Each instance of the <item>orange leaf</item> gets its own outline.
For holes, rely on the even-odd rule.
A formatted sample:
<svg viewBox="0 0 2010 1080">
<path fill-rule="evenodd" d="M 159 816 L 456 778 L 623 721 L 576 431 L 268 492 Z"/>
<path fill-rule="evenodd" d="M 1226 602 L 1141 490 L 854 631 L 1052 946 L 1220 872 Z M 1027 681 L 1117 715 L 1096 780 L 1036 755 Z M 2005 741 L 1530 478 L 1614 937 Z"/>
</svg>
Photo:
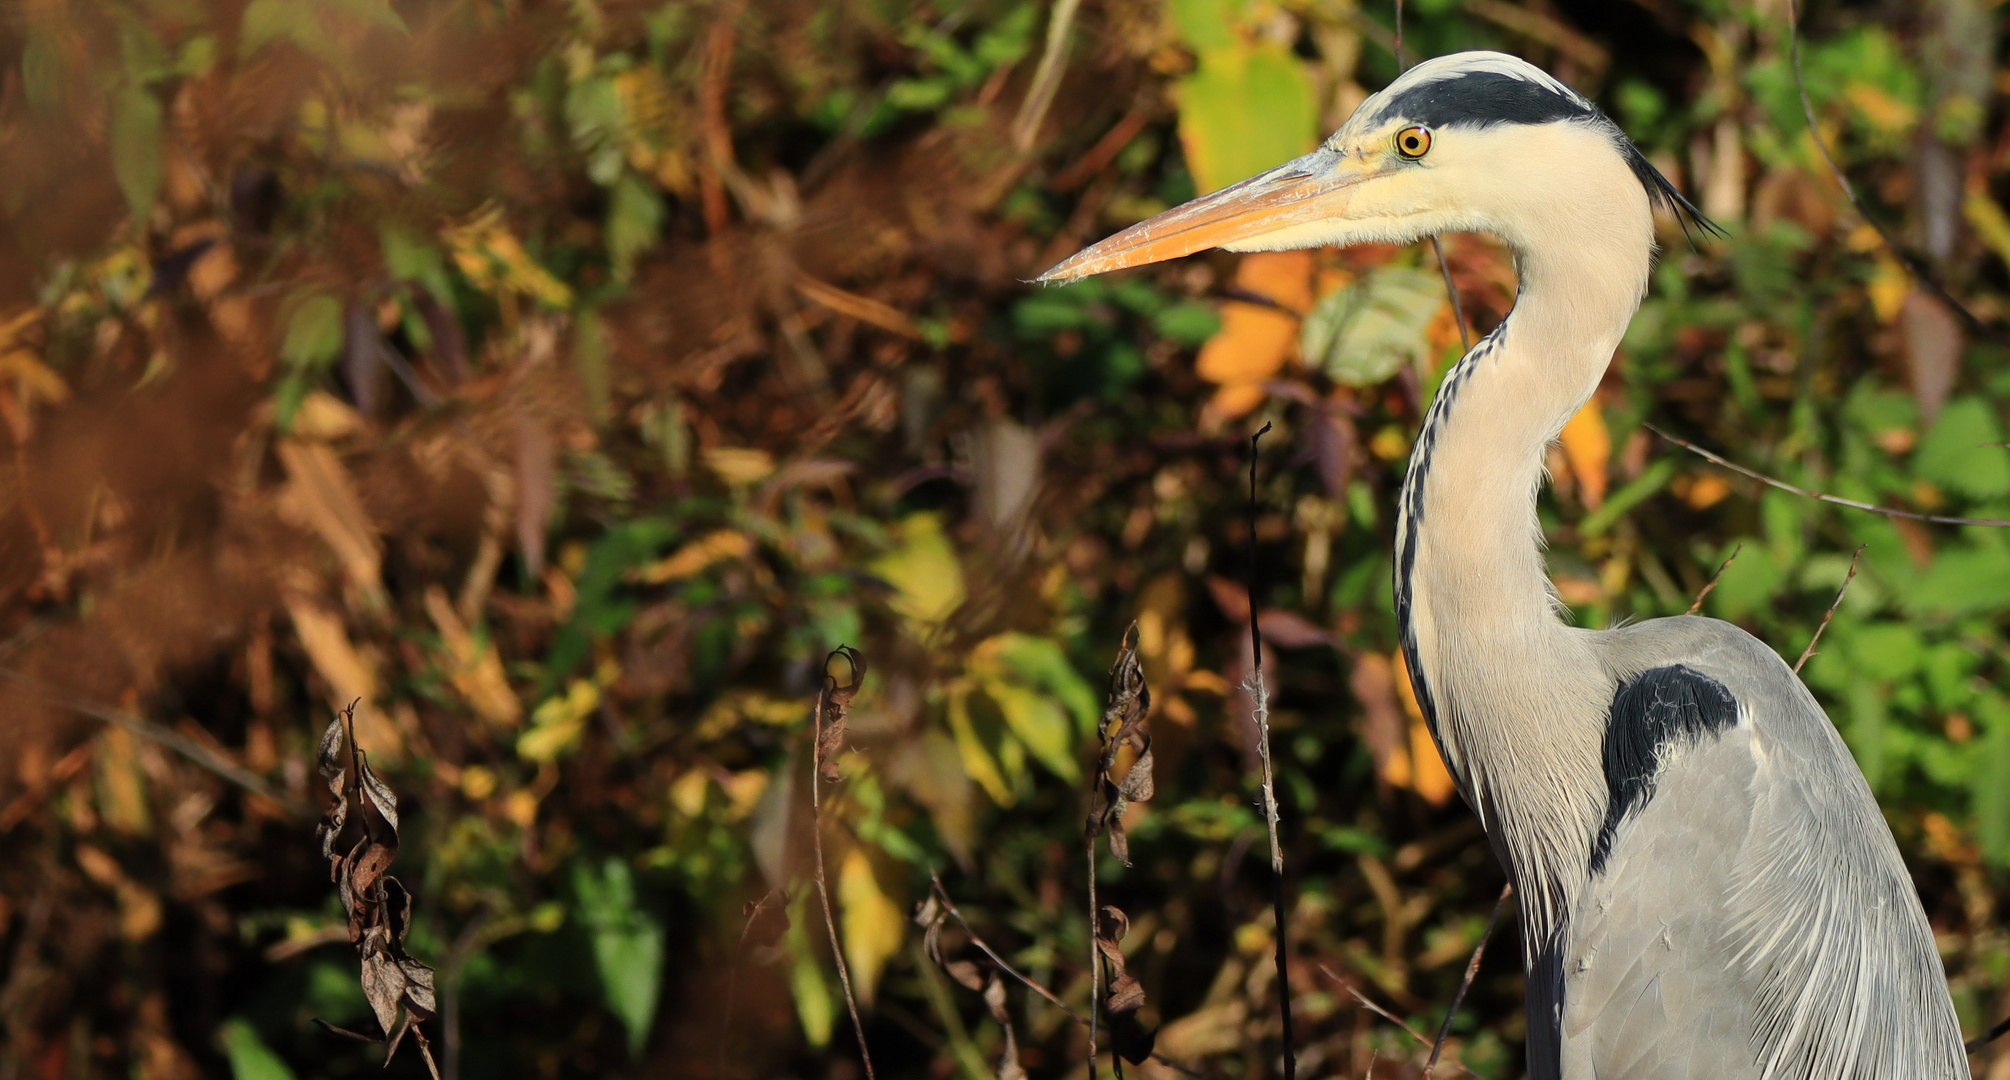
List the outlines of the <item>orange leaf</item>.
<svg viewBox="0 0 2010 1080">
<path fill-rule="evenodd" d="M 1423 717 L 1407 667 L 1406 658 L 1399 650 L 1391 659 L 1398 676 L 1396 685 L 1405 710 L 1409 717 L 1409 753 L 1413 774 L 1407 784 L 1428 802 L 1435 806 L 1444 804 L 1455 790 L 1454 783 L 1444 764 Z"/>
<path fill-rule="evenodd" d="M 1597 403 L 1594 399 L 1580 409 L 1563 428 L 1560 439 L 1572 472 L 1579 486 L 1584 504 L 1589 510 L 1601 506 L 1608 485 L 1607 467 L 1612 449 L 1611 436 Z"/>
</svg>

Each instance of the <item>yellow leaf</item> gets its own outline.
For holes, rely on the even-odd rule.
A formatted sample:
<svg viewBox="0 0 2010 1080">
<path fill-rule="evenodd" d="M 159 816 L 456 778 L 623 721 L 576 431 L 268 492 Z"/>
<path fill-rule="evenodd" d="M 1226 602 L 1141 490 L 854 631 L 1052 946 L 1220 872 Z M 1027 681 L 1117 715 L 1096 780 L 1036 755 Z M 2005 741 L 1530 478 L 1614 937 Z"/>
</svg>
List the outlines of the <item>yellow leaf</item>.
<svg viewBox="0 0 2010 1080">
<path fill-rule="evenodd" d="M 1872 126 L 1886 132 L 1902 132 L 1910 129 L 1917 120 L 1917 112 L 1914 107 L 1895 98 L 1881 88 L 1869 82 L 1853 82 L 1845 90 L 1846 97 Z"/>
<path fill-rule="evenodd" d="M 358 741 L 378 760 L 391 760 L 403 755 L 403 736 L 375 707 L 375 666 L 373 656 L 358 648 L 350 639 L 339 616 L 303 592 L 288 592 L 283 599 L 299 640 L 314 667 L 334 693 L 330 704 L 338 708 L 360 700 L 355 719 Z"/>
<path fill-rule="evenodd" d="M 1221 46 L 1203 50 L 1197 69 L 1178 84 L 1179 132 L 1185 157 L 1198 189 L 1204 194 L 1281 163 L 1310 149 L 1317 136 L 1317 105 L 1306 65 L 1282 47 L 1233 39 Z"/>
<path fill-rule="evenodd" d="M 522 718 L 522 706 L 515 693 L 509 686 L 497 652 L 491 642 L 477 640 L 461 621 L 442 588 L 436 585 L 427 587 L 423 602 L 441 637 L 445 663 L 441 665 L 455 689 L 480 716 L 494 724 L 514 727 Z"/>
<path fill-rule="evenodd" d="M 839 874 L 838 891 L 842 909 L 842 934 L 854 991 L 862 1004 L 870 1005 L 874 999 L 877 982 L 889 958 L 903 944 L 906 922 L 901 907 L 888 897 L 878 882 L 869 858 L 861 848 L 855 847 L 846 855 Z"/>
<path fill-rule="evenodd" d="M 972 688 L 966 683 L 951 687 L 948 698 L 947 717 L 964 772 L 981 786 L 998 806 L 1011 807 L 1016 799 L 997 761 L 979 738 L 969 713 L 969 696 Z"/>
<path fill-rule="evenodd" d="M 813 889 L 800 891 L 789 907 L 789 920 L 785 939 L 791 960 L 789 980 L 797 1011 L 806 1039 L 812 1046 L 821 1048 L 829 1043 L 836 1017 L 836 1009 L 830 985 L 826 982 L 811 935 L 811 924 L 822 925 L 813 908 Z"/>
<path fill-rule="evenodd" d="M 756 483 L 773 473 L 775 466 L 772 456 L 763 450 L 748 448 L 718 447 L 704 450 L 703 456 L 707 466 L 728 483 L 736 486 Z"/>
<path fill-rule="evenodd" d="M 1560 435 L 1562 446 L 1587 508 L 1596 509 L 1602 504 L 1608 485 L 1607 467 L 1612 448 L 1611 437 L 1596 399 L 1588 402 L 1567 422 Z"/>
<path fill-rule="evenodd" d="M 0 351 L 0 377 L 12 377 L 29 391 L 53 403 L 60 403 L 68 399 L 69 389 L 61 376 L 49 368 L 30 350 L 23 348 Z"/>
<path fill-rule="evenodd" d="M 280 515 L 315 532 L 335 555 L 351 583 L 369 597 L 381 595 L 381 549 L 374 523 L 370 521 L 353 481 L 335 452 L 325 445 L 291 438 L 280 439 L 274 448 L 289 478 L 279 497 Z"/>
<path fill-rule="evenodd" d="M 1989 194 L 1985 186 L 1974 184 L 1969 187 L 1963 202 L 1964 216 L 1985 243 L 2006 265 L 2010 265 L 2010 216 Z"/>
<path fill-rule="evenodd" d="M 532 727 L 517 740 L 517 753 L 524 759 L 542 763 L 551 762 L 570 750 L 583 734 L 586 721 L 600 705 L 600 688 L 594 681 L 574 679 L 564 694 L 553 696 L 539 705 L 531 716 Z"/>
<path fill-rule="evenodd" d="M 691 768 L 669 785 L 670 804 L 685 817 L 696 818 L 703 810 L 710 783 L 709 772 L 703 768 Z"/>
<path fill-rule="evenodd" d="M 1879 322 L 1887 325 L 1895 321 L 1911 288 L 1911 278 L 1897 261 L 1887 254 L 1880 254 L 1877 260 L 1877 267 L 1867 287 L 1868 294 Z"/>
<path fill-rule="evenodd" d="M 961 567 L 955 552 L 936 515 L 924 513 L 909 516 L 891 529 L 900 546 L 870 564 L 871 571 L 897 589 L 890 606 L 904 617 L 929 627 L 942 622 L 964 602 L 965 591 Z"/>
<path fill-rule="evenodd" d="M 568 307 L 573 299 L 570 289 L 534 261 L 507 227 L 500 206 L 490 205 L 480 210 L 464 224 L 443 229 L 441 238 L 448 245 L 456 265 L 471 282 L 489 292 L 513 291 L 530 297 L 553 307 Z"/>
<path fill-rule="evenodd" d="M 719 562 L 746 557 L 753 551 L 753 542 L 746 534 L 735 530 L 718 530 L 683 546 L 666 558 L 634 572 L 634 579 L 644 584 L 658 585 L 692 576 Z"/>
</svg>

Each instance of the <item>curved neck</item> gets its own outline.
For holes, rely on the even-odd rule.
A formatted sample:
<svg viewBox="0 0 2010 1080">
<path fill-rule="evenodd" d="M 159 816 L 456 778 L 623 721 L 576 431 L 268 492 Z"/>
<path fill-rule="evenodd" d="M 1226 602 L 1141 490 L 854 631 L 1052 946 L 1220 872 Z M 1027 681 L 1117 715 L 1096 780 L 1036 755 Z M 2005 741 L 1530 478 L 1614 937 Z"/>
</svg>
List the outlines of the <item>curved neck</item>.
<svg viewBox="0 0 2010 1080">
<path fill-rule="evenodd" d="M 1643 227 L 1628 244 L 1624 230 L 1571 237 L 1519 252 L 1520 294 L 1508 319 L 1457 363 L 1437 394 L 1413 451 L 1399 506 L 1395 592 L 1403 643 L 1420 703 L 1452 772 L 1526 898 L 1530 931 L 1555 925 L 1573 869 L 1586 857 L 1604 798 L 1600 754 L 1603 712 L 1609 692 L 1585 634 L 1562 623 L 1544 562 L 1536 505 L 1548 445 L 1595 390 L 1641 297 L 1652 245 Z"/>
</svg>

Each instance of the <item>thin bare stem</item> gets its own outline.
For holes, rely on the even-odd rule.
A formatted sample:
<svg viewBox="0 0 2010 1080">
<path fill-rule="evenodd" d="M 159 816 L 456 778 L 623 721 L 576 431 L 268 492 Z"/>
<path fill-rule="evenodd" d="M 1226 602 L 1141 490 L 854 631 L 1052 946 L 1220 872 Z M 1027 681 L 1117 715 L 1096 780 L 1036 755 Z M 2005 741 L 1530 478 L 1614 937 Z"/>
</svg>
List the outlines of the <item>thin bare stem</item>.
<svg viewBox="0 0 2010 1080">
<path fill-rule="evenodd" d="M 1060 1009 L 1077 1023 L 1087 1027 L 1091 1022 L 1090 1018 L 1069 1005 L 1049 988 L 1019 971 L 999 954 L 979 935 L 960 911 L 944 886 L 935 870 L 931 866 L 930 873 L 933 888 L 944 909 L 968 934 L 972 943 L 1000 970 Z M 1209 1080 L 1208 1075 L 1154 1051 L 1149 1059 L 1195 1080 Z"/>
<path fill-rule="evenodd" d="M 219 777 L 273 803 L 292 816 L 311 819 L 315 814 L 284 793 L 275 789 L 263 779 L 189 737 L 150 720 L 103 708 L 67 697 L 33 678 L 9 669 L 0 668 L 0 676 L 21 683 L 46 702 L 111 724 L 169 749 Z"/>
<path fill-rule="evenodd" d="M 1013 123 L 1012 134 L 1015 147 L 1021 154 L 1031 149 L 1040 125 L 1051 106 L 1063 77 L 1069 33 L 1081 0 L 1055 0 L 1051 11 L 1043 53 L 1030 89 Z"/>
<path fill-rule="evenodd" d="M 1085 838 L 1087 860 L 1088 904 L 1088 961 L 1091 983 L 1089 1003 L 1087 1064 L 1089 1080 L 1095 1080 L 1097 1073 L 1097 1043 L 1101 1005 L 1101 959 L 1098 948 L 1096 851 L 1094 835 Z M 949 909 L 955 914 L 953 904 Z"/>
<path fill-rule="evenodd" d="M 1833 618 L 1858 570 L 1858 561 L 1867 544 L 1857 546 L 1853 553 L 1844 582 L 1840 587 L 1835 599 L 1829 607 L 1807 646 L 1793 667 L 1793 671 L 1797 674 L 1808 660 L 1814 655 L 1820 638 Z"/>
<path fill-rule="evenodd" d="M 868 1080 L 876 1080 L 846 962 L 835 925 L 827 885 L 821 826 L 820 777 L 823 767 L 823 726 L 826 702 L 832 690 L 832 680 L 826 675 L 818 694 L 813 721 L 812 788 L 814 875 L 829 940 L 859 1047 L 862 1061 Z"/>
<path fill-rule="evenodd" d="M 1459 330 L 1463 350 L 1470 351 L 1472 347 L 1470 332 L 1461 304 L 1439 237 L 1433 234 L 1429 239 L 1438 263 L 1445 286 L 1449 302 Z"/>
<path fill-rule="evenodd" d="M 1392 48 L 1398 67 L 1399 73 L 1407 68 L 1403 46 L 1404 26 L 1404 5 L 1403 0 L 1394 0 L 1394 35 Z"/>
<path fill-rule="evenodd" d="M 1732 471 L 1780 490 L 1819 501 L 1896 518 L 1918 521 L 1925 523 L 1964 526 L 2010 527 L 2010 520 L 2001 519 L 1956 517 L 1926 514 L 1875 505 L 1802 488 L 1774 478 L 1728 460 L 1685 439 L 1672 435 L 1651 424 L 1642 424 L 1646 429 L 1670 442 Z"/>
<path fill-rule="evenodd" d="M 1802 70 L 1796 0 L 1788 0 L 1787 13 L 1789 22 L 1791 67 L 1810 138 L 1832 176 L 1863 220 L 1870 225 L 1891 252 L 1914 278 L 1958 312 L 1972 328 L 2000 344 L 2010 347 L 2010 337 L 1985 323 L 1954 295 L 1927 266 L 1901 248 L 1884 225 L 1872 216 L 1821 136 Z"/>
<path fill-rule="evenodd" d="M 1706 598 L 1717 586 L 1722 575 L 1742 551 L 1742 543 L 1738 543 L 1734 549 L 1721 563 L 1710 579 L 1699 592 L 1694 601 L 1685 614 L 1694 615 L 1700 610 Z"/>
<path fill-rule="evenodd" d="M 1503 887 L 1494 909 L 1469 961 L 1459 988 L 1454 997 L 1433 1043 L 1423 1074 L 1424 1080 L 1431 1080 L 1456 1016 L 1477 974 L 1488 943 L 1497 926 L 1506 904 L 1513 893 L 1513 883 L 1508 881 Z"/>
<path fill-rule="evenodd" d="M 1359 1004 L 1402 1029 L 1420 1044 L 1429 1045 L 1432 1041 L 1402 1019 L 1364 995 L 1350 982 L 1333 971 L 1325 963 L 1317 964 L 1318 970 L 1346 990 Z M 1482 1076 L 1455 1058 L 1443 1058 L 1444 1062 L 1458 1069 L 1477 1080 L 1486 1080 Z"/>
<path fill-rule="evenodd" d="M 1258 595 L 1259 562 L 1257 540 L 1258 499 L 1257 494 L 1258 451 L 1261 437 L 1273 428 L 1268 422 L 1250 438 L 1248 525 L 1250 550 L 1247 588 L 1251 642 L 1251 676 L 1247 688 L 1251 695 L 1253 721 L 1257 729 L 1259 758 L 1262 772 L 1262 802 L 1268 830 L 1275 939 L 1275 958 L 1283 1050 L 1283 1072 L 1285 1080 L 1295 1080 L 1296 1070 L 1287 941 L 1287 916 L 1282 854 L 1279 836 L 1279 814 L 1274 785 L 1274 773 L 1268 722 L 1268 691 L 1263 677 Z"/>
</svg>

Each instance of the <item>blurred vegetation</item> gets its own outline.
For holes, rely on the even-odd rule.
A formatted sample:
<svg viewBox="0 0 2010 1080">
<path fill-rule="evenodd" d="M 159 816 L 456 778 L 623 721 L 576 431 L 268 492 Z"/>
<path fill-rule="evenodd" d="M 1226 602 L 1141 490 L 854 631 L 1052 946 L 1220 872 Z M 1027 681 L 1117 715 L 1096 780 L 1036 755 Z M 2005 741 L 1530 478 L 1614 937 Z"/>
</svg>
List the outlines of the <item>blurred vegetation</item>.
<svg viewBox="0 0 2010 1080">
<path fill-rule="evenodd" d="M 910 915 L 934 872 L 986 941 L 1077 1008 L 1089 998 L 1082 831 L 1106 673 L 1132 621 L 1152 693 L 1156 796 L 1126 818 L 1132 866 L 1102 858 L 1099 895 L 1130 915 L 1123 946 L 1160 1053 L 1217 1077 L 1269 1075 L 1279 1052 L 1263 823 L 1256 813 L 1244 565 L 1256 547 L 1289 886 L 1300 1065 L 1307 1075 L 1413 1075 L 1421 1049 L 1352 1002 L 1335 977 L 1433 1029 L 1491 910 L 1501 875 L 1428 744 L 1393 647 L 1388 509 L 1418 416 L 1460 343 L 1429 246 L 1198 259 L 1037 292 L 1022 282 L 1091 239 L 1303 150 L 1397 72 L 1392 8 L 1353 0 L 570 0 L 32 0 L 0 9 L 0 421 L 0 1078 L 365 1076 L 383 1049 L 333 1039 L 309 1021 L 370 1027 L 338 900 L 312 839 L 314 740 L 341 704 L 399 804 L 413 954 L 439 970 L 434 1046 L 454 1076 L 860 1076 L 809 871 L 810 713 L 829 648 L 855 644 L 872 666 L 821 809 L 836 923 L 881 1076 L 992 1075 L 1009 1021 L 1028 1074 L 1085 1076 L 1081 1029 L 1016 983 L 996 1008 L 930 960 Z M 1583 626 L 1680 612 L 1736 548 L 1705 609 L 1798 656 L 1863 543 L 1862 569 L 1805 673 L 1870 777 L 1920 883 L 1970 1033 L 2010 1007 L 2010 937 L 1999 909 L 2010 851 L 2010 533 L 1883 519 L 1764 489 L 1651 437 L 1651 422 L 1795 484 L 1915 511 L 2010 518 L 2010 354 L 1916 284 L 1832 184 L 1802 119 L 1780 0 L 1415 0 L 1404 15 L 1408 57 L 1488 46 L 1525 54 L 1598 99 L 1730 235 L 1692 248 L 1669 222 L 1653 290 L 1595 401 L 1566 428 L 1541 507 L 1558 589 Z M 1820 129 L 1880 219 L 1992 327 L 2010 316 L 2010 153 L 1996 7 L 1981 0 L 1813 4 L 1803 58 Z M 1520 1073 L 1520 975 L 1508 926 L 1455 1025 L 1450 1054 L 1492 1079 Z M 1488 237 L 1444 240 L 1465 316 L 1484 332 L 1513 302 L 1512 260 Z M 1268 420 L 1254 534 L 1240 516 L 1246 432 Z M 951 961 L 976 957 L 953 920 L 928 938 Z"/>
</svg>

